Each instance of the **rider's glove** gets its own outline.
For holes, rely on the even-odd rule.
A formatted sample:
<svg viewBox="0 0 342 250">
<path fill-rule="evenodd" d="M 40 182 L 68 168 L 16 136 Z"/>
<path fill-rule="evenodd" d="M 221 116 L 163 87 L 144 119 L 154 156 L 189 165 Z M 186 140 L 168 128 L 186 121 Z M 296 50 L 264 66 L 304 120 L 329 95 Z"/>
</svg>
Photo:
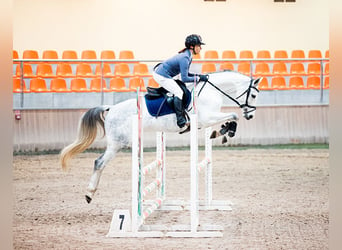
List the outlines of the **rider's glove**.
<svg viewBox="0 0 342 250">
<path fill-rule="evenodd" d="M 202 81 L 207 82 L 209 77 L 208 75 L 199 75 L 199 81 Z"/>
</svg>

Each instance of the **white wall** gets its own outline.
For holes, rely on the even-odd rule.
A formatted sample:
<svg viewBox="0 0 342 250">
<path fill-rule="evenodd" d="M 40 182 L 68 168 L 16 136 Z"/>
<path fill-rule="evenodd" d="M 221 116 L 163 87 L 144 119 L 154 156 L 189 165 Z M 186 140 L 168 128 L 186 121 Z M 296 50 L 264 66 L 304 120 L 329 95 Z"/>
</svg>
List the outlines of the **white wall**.
<svg viewBox="0 0 342 250">
<path fill-rule="evenodd" d="M 277 49 L 285 49 L 289 51 L 296 49 L 319 49 L 323 52 L 329 48 L 329 16 L 328 5 L 325 0 L 299 0 L 295 3 L 275 3 L 271 0 L 227 0 L 227 2 L 205 2 L 203 0 L 37 0 L 14 0 L 13 7 L 13 49 L 17 49 L 21 57 L 24 49 L 35 49 L 41 52 L 47 49 L 56 49 L 61 56 L 63 50 L 73 49 L 79 52 L 86 49 L 93 49 L 99 52 L 105 49 L 112 49 L 118 54 L 120 50 L 131 49 L 135 52 L 136 58 L 147 59 L 161 59 L 171 56 L 183 47 L 185 36 L 192 33 L 200 33 L 207 44 L 202 50 L 217 49 L 220 53 L 226 49 L 232 49 L 238 51 L 245 49 L 257 50 L 266 49 L 273 51 Z"/>
</svg>

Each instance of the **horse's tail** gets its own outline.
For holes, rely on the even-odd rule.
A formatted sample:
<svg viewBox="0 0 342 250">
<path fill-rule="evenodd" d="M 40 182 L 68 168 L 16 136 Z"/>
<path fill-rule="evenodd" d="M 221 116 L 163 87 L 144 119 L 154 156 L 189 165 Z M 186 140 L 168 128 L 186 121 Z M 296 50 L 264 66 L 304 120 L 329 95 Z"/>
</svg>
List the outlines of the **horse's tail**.
<svg viewBox="0 0 342 250">
<path fill-rule="evenodd" d="M 73 156 L 82 152 L 88 148 L 92 144 L 95 139 L 97 135 L 97 127 L 99 124 L 102 128 L 105 136 L 104 121 L 104 112 L 109 110 L 109 106 L 100 106 L 93 108 L 89 109 L 82 117 L 79 123 L 78 131 L 76 140 L 72 143 L 63 149 L 60 154 L 60 162 L 63 170 L 66 170 L 68 166 L 68 162 Z"/>
</svg>

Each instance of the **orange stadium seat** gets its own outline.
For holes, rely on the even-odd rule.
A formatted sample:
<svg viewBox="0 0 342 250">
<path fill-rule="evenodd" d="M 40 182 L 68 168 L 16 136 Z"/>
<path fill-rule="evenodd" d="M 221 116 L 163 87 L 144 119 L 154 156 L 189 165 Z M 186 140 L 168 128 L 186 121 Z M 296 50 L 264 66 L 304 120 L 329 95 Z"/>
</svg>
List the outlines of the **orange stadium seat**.
<svg viewBox="0 0 342 250">
<path fill-rule="evenodd" d="M 291 62 L 290 70 L 290 74 L 293 75 L 306 75 L 305 69 L 304 68 L 304 64 L 300 62 L 293 62 L 292 64 Z"/>
<path fill-rule="evenodd" d="M 241 52 L 240 50 L 239 57 L 239 58 L 244 59 L 250 59 L 254 58 L 253 52 L 250 50 L 242 50 Z"/>
<path fill-rule="evenodd" d="M 148 86 L 153 88 L 157 88 L 160 87 L 159 84 L 155 81 L 153 77 L 149 78 L 148 82 Z"/>
<path fill-rule="evenodd" d="M 271 58 L 271 54 L 269 50 L 261 50 L 257 51 L 257 58 L 260 59 L 267 59 Z"/>
<path fill-rule="evenodd" d="M 71 80 L 70 85 L 70 90 L 74 92 L 88 92 L 90 91 L 87 87 L 85 79 L 81 78 L 75 78 Z"/>
<path fill-rule="evenodd" d="M 129 89 L 132 91 L 136 91 L 139 86 L 140 90 L 141 91 L 146 91 L 146 86 L 145 88 L 144 80 L 140 77 L 132 77 L 131 79 L 130 77 L 129 84 Z"/>
<path fill-rule="evenodd" d="M 47 88 L 45 80 L 41 78 L 35 78 L 30 80 L 30 91 L 33 92 L 49 92 L 51 91 Z"/>
<path fill-rule="evenodd" d="M 101 51 L 101 53 L 100 58 L 103 59 L 114 59 L 116 58 L 115 53 L 113 50 L 105 50 Z"/>
<path fill-rule="evenodd" d="M 13 92 L 15 93 L 19 93 L 23 92 L 25 93 L 29 92 L 29 91 L 26 86 L 24 78 L 23 81 L 23 85 L 21 85 L 21 78 L 13 78 Z"/>
<path fill-rule="evenodd" d="M 268 80 L 265 76 L 261 81 L 260 83 L 259 81 L 258 89 L 261 90 L 270 90 L 271 88 L 269 86 Z"/>
<path fill-rule="evenodd" d="M 199 54 L 195 54 L 194 56 L 193 54 L 193 59 L 198 59 L 196 60 L 201 59 L 201 55 Z"/>
<path fill-rule="evenodd" d="M 134 64 L 133 71 L 133 75 L 138 76 L 144 77 L 151 76 L 151 72 L 150 74 L 147 64 L 143 63 L 136 63 L 138 64 Z"/>
<path fill-rule="evenodd" d="M 131 72 L 130 71 L 129 65 L 126 63 L 117 63 L 119 64 L 115 64 L 114 73 L 114 75 L 122 77 L 128 77 L 132 76 Z"/>
<path fill-rule="evenodd" d="M 286 82 L 285 78 L 281 76 L 275 76 L 277 77 L 273 77 L 271 83 L 271 88 L 277 90 L 287 89 Z"/>
<path fill-rule="evenodd" d="M 13 50 L 12 53 L 12 59 L 19 59 L 19 55 L 17 51 L 15 50 Z"/>
<path fill-rule="evenodd" d="M 81 54 L 81 59 L 97 59 L 97 56 L 95 50 L 83 50 Z"/>
<path fill-rule="evenodd" d="M 23 55 L 23 59 L 39 59 L 38 51 L 34 50 L 24 50 Z"/>
<path fill-rule="evenodd" d="M 205 59 L 217 59 L 219 58 L 218 53 L 216 50 L 207 50 L 209 51 L 205 51 L 204 58 Z"/>
<path fill-rule="evenodd" d="M 330 64 L 331 63 L 327 62 L 324 67 L 324 74 L 329 74 L 330 72 Z"/>
<path fill-rule="evenodd" d="M 134 54 L 132 50 L 123 50 L 121 51 L 120 51 L 119 55 L 119 59 L 134 59 Z"/>
<path fill-rule="evenodd" d="M 292 76 L 291 78 L 290 76 L 289 83 L 289 88 L 292 89 L 303 89 L 305 88 L 304 83 L 304 81 L 302 77 L 300 76 Z"/>
<path fill-rule="evenodd" d="M 282 58 L 286 58 L 284 59 L 288 58 L 288 54 L 286 50 L 276 50 L 274 53 L 274 58 L 280 59 Z"/>
<path fill-rule="evenodd" d="M 234 65 L 230 62 L 223 62 L 225 63 L 221 63 L 220 66 L 220 70 L 224 71 L 225 70 L 234 70 Z"/>
<path fill-rule="evenodd" d="M 50 90 L 53 92 L 71 92 L 71 90 L 67 88 L 66 82 L 64 78 L 55 78 L 51 80 L 50 85 Z"/>
<path fill-rule="evenodd" d="M 329 89 L 330 87 L 330 77 L 328 76 L 326 76 L 324 80 L 324 84 L 323 88 L 325 89 Z"/>
<path fill-rule="evenodd" d="M 309 50 L 308 55 L 309 58 L 322 58 L 322 54 L 320 50 Z"/>
<path fill-rule="evenodd" d="M 125 80 L 123 78 L 119 77 L 116 77 L 111 79 L 109 85 L 110 83 L 109 89 L 110 91 L 121 92 L 127 92 L 132 91 L 126 87 Z"/>
<path fill-rule="evenodd" d="M 87 78 L 95 77 L 95 75 L 94 75 L 90 64 L 86 63 L 80 63 L 82 64 L 78 64 L 76 68 L 76 75 L 77 77 L 81 77 L 82 79 L 82 77 Z"/>
<path fill-rule="evenodd" d="M 101 76 L 103 73 L 103 77 L 114 77 L 114 75 L 110 66 L 110 64 L 106 63 L 102 63 L 104 64 L 98 64 L 96 65 L 95 74 L 97 77 Z"/>
<path fill-rule="evenodd" d="M 33 72 L 32 68 L 30 64 L 24 64 L 22 65 L 23 67 L 23 77 L 28 78 L 35 78 L 36 76 Z M 21 70 L 21 66 L 19 63 L 16 68 L 16 76 L 19 77 L 20 77 L 22 73 Z"/>
<path fill-rule="evenodd" d="M 43 57 L 41 58 L 46 59 L 58 59 L 58 55 L 57 51 L 53 50 L 44 50 L 43 53 Z"/>
<path fill-rule="evenodd" d="M 260 63 L 256 63 L 255 70 L 255 75 L 260 76 L 267 76 L 271 75 L 270 69 L 269 68 L 269 64 L 264 62 L 258 62 Z"/>
<path fill-rule="evenodd" d="M 222 59 L 236 59 L 236 52 L 233 50 L 224 50 L 222 53 Z"/>
<path fill-rule="evenodd" d="M 57 76 L 53 73 L 52 66 L 48 63 L 42 63 L 37 65 L 37 69 L 36 73 L 37 77 L 46 78 L 53 78 Z"/>
<path fill-rule="evenodd" d="M 240 62 L 238 65 L 238 69 L 237 71 L 243 74 L 250 76 L 251 72 L 251 67 L 249 62 Z"/>
<path fill-rule="evenodd" d="M 284 62 L 275 62 L 273 66 L 273 70 L 272 71 L 274 75 L 287 75 L 288 73 L 286 65 Z"/>
<path fill-rule="evenodd" d="M 201 72 L 205 74 L 207 73 L 216 72 L 216 67 L 215 63 L 207 62 L 205 63 L 203 63 L 202 66 Z"/>
<path fill-rule="evenodd" d="M 303 59 L 305 58 L 305 54 L 303 50 L 293 50 L 291 53 L 291 58 L 303 58 Z"/>
<path fill-rule="evenodd" d="M 309 63 L 308 65 L 307 74 L 312 75 L 319 75 L 321 72 L 321 67 L 320 63 Z"/>
<path fill-rule="evenodd" d="M 62 59 L 78 59 L 78 56 L 76 51 L 74 50 L 67 50 L 63 51 L 62 55 Z"/>
<path fill-rule="evenodd" d="M 329 50 L 326 50 L 325 54 L 325 58 L 329 58 L 330 57 L 329 53 L 330 55 Z"/>
<path fill-rule="evenodd" d="M 104 79 L 100 78 L 95 78 L 91 80 L 90 85 L 90 91 L 99 92 L 103 91 L 107 91 L 106 84 L 106 83 L 105 79 Z M 101 79 L 102 79 L 102 85 L 101 83 Z"/>
<path fill-rule="evenodd" d="M 307 79 L 307 88 L 310 89 L 320 89 L 320 77 L 316 76 L 309 76 Z"/>
<path fill-rule="evenodd" d="M 57 66 L 56 72 L 56 76 L 64 78 L 75 77 L 75 75 L 73 74 L 71 65 L 67 63 L 59 63 Z"/>
</svg>

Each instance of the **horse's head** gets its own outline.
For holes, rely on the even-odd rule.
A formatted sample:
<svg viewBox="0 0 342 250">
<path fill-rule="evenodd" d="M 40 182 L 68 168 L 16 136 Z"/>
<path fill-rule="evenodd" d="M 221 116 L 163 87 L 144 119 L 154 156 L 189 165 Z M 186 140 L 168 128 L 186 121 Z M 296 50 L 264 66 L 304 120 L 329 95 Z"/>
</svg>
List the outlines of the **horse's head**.
<svg viewBox="0 0 342 250">
<path fill-rule="evenodd" d="M 230 100 L 234 102 L 242 109 L 243 115 L 247 120 L 251 119 L 255 116 L 256 105 L 255 107 L 257 97 L 259 92 L 258 85 L 262 78 L 254 79 L 247 76 L 238 72 L 232 71 L 223 71 L 225 72 L 215 73 L 209 74 L 209 78 L 208 83 L 223 95 L 230 99 Z"/>
<path fill-rule="evenodd" d="M 259 79 L 252 79 L 248 88 L 244 93 L 244 94 L 239 97 L 243 97 L 244 96 L 246 98 L 244 103 L 240 104 L 241 109 L 242 107 L 243 112 L 243 116 L 248 120 L 252 119 L 253 118 L 255 114 L 256 106 L 255 107 L 257 97 L 259 92 L 258 87 L 259 82 L 263 79 L 261 78 L 257 78 Z"/>
</svg>

